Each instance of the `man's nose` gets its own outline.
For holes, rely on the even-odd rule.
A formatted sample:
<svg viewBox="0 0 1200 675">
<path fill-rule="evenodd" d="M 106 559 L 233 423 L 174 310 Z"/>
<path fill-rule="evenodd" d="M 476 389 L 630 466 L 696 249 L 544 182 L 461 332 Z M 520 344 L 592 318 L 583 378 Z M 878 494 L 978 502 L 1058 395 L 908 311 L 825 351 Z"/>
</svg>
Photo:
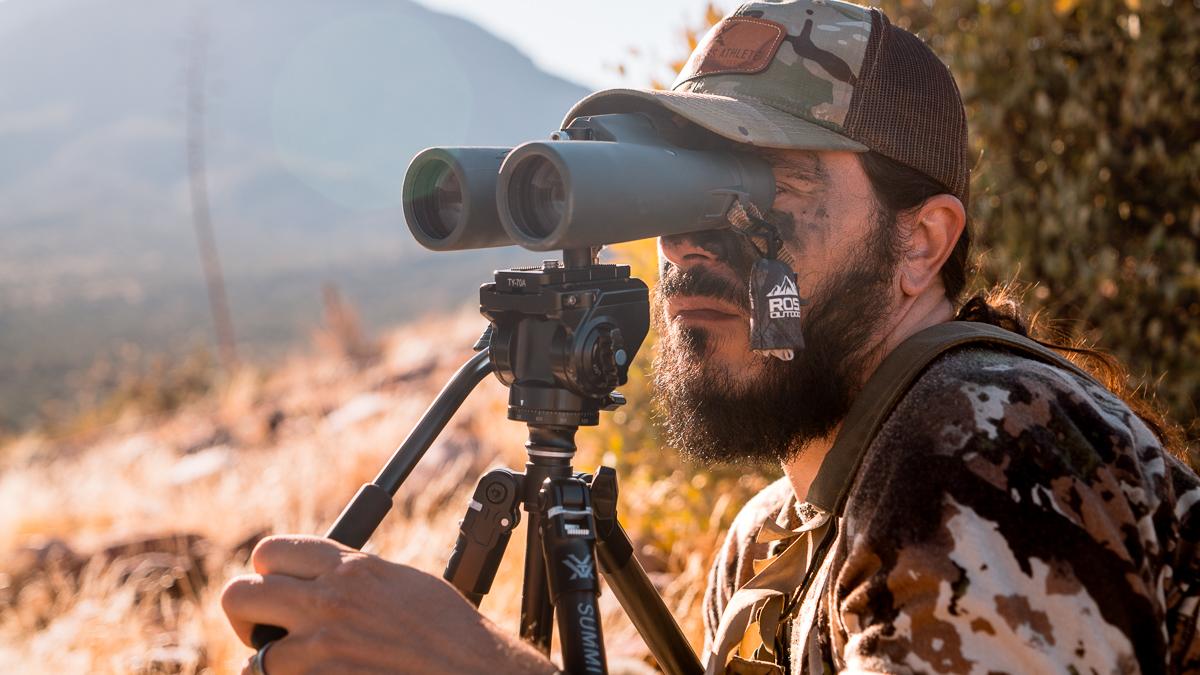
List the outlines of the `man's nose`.
<svg viewBox="0 0 1200 675">
<path fill-rule="evenodd" d="M 724 241 L 723 233 L 718 231 L 702 231 L 685 234 L 664 236 L 659 238 L 659 247 L 662 258 L 681 269 L 685 270 L 695 265 L 715 263 L 728 256 L 728 242 Z"/>
</svg>

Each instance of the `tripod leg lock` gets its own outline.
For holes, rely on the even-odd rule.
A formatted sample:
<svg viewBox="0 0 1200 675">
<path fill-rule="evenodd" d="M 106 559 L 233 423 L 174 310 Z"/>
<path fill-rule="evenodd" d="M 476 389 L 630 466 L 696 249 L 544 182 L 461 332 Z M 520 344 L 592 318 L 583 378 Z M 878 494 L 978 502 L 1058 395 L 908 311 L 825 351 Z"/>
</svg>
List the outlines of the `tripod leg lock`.
<svg viewBox="0 0 1200 675">
<path fill-rule="evenodd" d="M 519 504 L 521 500 L 523 476 L 506 469 L 497 469 L 486 474 L 478 483 L 460 527 L 459 536 L 443 576 L 448 581 L 477 606 L 490 589 L 512 532 L 520 520 Z"/>
<path fill-rule="evenodd" d="M 539 496 L 540 509 L 544 515 L 542 523 L 543 539 L 548 565 L 548 577 L 552 601 L 564 592 L 579 591 L 600 593 L 593 552 L 596 539 L 596 528 L 587 484 L 575 478 L 551 478 L 546 481 Z"/>
</svg>

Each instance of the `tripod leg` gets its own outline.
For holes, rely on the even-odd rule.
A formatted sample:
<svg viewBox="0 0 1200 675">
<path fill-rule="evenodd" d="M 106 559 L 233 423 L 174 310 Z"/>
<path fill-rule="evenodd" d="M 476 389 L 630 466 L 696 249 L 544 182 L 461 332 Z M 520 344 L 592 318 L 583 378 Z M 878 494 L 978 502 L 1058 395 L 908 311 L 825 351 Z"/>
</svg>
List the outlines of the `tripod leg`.
<svg viewBox="0 0 1200 675">
<path fill-rule="evenodd" d="M 547 585 L 542 539 L 541 524 L 542 518 L 535 512 L 529 512 L 526 530 L 526 547 L 524 565 L 522 602 L 520 620 L 520 636 L 545 654 L 550 655 L 554 607 L 551 601 Z"/>
<path fill-rule="evenodd" d="M 542 534 L 547 578 L 558 621 L 563 658 L 563 668 L 566 673 L 607 673 L 598 602 L 600 588 L 595 566 L 595 525 L 590 502 L 589 487 L 583 480 L 572 477 L 549 479 L 542 488 L 539 509 L 542 514 Z"/>
<path fill-rule="evenodd" d="M 519 506 L 522 496 L 522 476 L 506 469 L 496 469 L 484 475 L 478 483 L 460 526 L 460 534 L 442 577 L 453 585 L 469 600 L 477 606 L 490 589 L 512 531 L 520 520 Z"/>
<path fill-rule="evenodd" d="M 704 669 L 688 641 L 635 556 L 631 542 L 616 518 L 617 485 L 615 471 L 609 467 L 599 467 L 591 483 L 591 491 L 597 534 L 597 556 L 606 581 L 662 669 L 668 675 L 689 675 L 702 673 Z"/>
</svg>

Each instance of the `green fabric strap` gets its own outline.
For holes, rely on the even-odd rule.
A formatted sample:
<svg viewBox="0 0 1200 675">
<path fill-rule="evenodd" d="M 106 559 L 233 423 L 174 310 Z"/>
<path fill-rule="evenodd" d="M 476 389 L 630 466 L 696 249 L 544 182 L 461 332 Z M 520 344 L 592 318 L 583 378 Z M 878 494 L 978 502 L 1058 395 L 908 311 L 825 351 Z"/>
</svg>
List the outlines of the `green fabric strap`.
<svg viewBox="0 0 1200 675">
<path fill-rule="evenodd" d="M 867 448 L 892 411 L 916 380 L 932 361 L 947 350 L 966 345 L 984 345 L 1003 348 L 1063 368 L 1094 381 L 1092 377 L 1062 356 L 1032 340 L 995 326 L 976 322 L 952 321 L 928 328 L 910 337 L 889 354 L 870 378 L 852 404 L 842 428 L 811 485 L 805 501 L 836 516 L 840 516 L 848 491 Z"/>
</svg>

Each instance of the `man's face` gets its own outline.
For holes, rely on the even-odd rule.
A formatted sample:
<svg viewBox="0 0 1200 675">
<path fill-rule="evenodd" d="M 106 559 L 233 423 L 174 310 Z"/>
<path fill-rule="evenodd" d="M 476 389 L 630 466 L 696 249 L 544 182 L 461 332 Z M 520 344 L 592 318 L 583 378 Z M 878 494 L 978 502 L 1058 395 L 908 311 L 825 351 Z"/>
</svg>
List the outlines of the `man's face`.
<svg viewBox="0 0 1200 675">
<path fill-rule="evenodd" d="M 797 272 L 800 295 L 810 301 L 801 314 L 806 347 L 787 363 L 749 350 L 748 278 L 758 254 L 742 236 L 728 230 L 664 237 L 659 241 L 661 276 L 656 292 L 655 322 L 661 336 L 655 362 L 655 385 L 664 409 L 664 423 L 670 443 L 701 462 L 788 460 L 809 441 L 829 435 L 845 415 L 879 340 L 897 292 L 894 277 L 896 257 L 893 222 L 877 208 L 868 179 L 851 152 L 790 152 L 767 155 L 775 170 L 778 194 L 766 219 L 777 227 L 785 242 L 779 257 Z"/>
</svg>

